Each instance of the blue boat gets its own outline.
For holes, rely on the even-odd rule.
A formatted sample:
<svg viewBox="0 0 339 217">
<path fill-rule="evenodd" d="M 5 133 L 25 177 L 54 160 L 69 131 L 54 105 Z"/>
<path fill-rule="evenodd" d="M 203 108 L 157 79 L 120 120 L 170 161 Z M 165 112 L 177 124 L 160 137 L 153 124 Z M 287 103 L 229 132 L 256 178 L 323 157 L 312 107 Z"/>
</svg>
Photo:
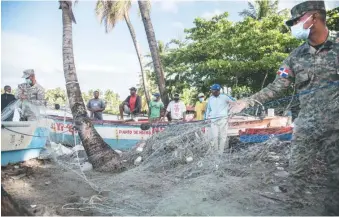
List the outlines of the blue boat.
<svg viewBox="0 0 339 217">
<path fill-rule="evenodd" d="M 16 163 L 25 161 L 33 158 L 37 158 L 42 150 L 45 146 L 48 138 L 52 121 L 47 119 L 44 119 L 39 121 L 15 122 L 9 122 L 3 121 L 1 125 L 1 166 L 5 166 L 11 163 Z"/>
</svg>

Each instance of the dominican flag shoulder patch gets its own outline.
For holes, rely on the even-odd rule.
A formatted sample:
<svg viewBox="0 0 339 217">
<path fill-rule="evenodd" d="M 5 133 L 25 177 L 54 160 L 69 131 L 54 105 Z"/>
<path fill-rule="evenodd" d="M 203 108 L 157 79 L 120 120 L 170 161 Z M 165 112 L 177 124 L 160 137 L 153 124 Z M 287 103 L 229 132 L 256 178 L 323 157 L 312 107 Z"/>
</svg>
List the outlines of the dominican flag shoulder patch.
<svg viewBox="0 0 339 217">
<path fill-rule="evenodd" d="M 291 73 L 290 69 L 282 67 L 278 69 L 280 70 L 277 71 L 277 75 L 279 75 L 279 77 L 286 78 L 290 77 L 289 76 L 290 71 Z"/>
</svg>

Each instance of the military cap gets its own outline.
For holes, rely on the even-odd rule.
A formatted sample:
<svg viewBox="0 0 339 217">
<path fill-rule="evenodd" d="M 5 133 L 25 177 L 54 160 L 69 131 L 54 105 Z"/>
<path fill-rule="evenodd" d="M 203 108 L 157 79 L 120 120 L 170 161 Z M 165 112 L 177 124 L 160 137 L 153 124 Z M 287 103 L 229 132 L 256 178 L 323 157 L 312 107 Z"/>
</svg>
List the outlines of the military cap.
<svg viewBox="0 0 339 217">
<path fill-rule="evenodd" d="M 289 26 L 293 26 L 293 22 L 297 19 L 304 15 L 306 12 L 314 10 L 321 10 L 326 11 L 324 1 L 305 1 L 303 2 L 298 4 L 294 6 L 291 10 L 291 17 L 290 19 L 286 21 L 286 25 Z"/>
<path fill-rule="evenodd" d="M 23 71 L 23 75 L 22 78 L 27 78 L 31 76 L 32 75 L 34 75 L 34 70 L 32 69 L 27 69 Z"/>
</svg>

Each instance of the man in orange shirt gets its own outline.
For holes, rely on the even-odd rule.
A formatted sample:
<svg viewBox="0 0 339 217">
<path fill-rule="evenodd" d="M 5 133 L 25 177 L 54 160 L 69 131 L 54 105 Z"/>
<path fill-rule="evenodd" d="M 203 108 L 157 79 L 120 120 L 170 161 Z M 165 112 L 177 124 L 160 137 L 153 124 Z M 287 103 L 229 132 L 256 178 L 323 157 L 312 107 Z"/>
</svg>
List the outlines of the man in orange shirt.
<svg viewBox="0 0 339 217">
<path fill-rule="evenodd" d="M 122 121 L 123 119 L 123 113 L 127 114 L 128 115 L 135 115 L 141 112 L 142 103 L 141 98 L 141 97 L 136 94 L 137 90 L 135 87 L 131 87 L 133 88 L 130 88 L 130 94 L 119 107 L 120 111 L 120 117 Z"/>
</svg>

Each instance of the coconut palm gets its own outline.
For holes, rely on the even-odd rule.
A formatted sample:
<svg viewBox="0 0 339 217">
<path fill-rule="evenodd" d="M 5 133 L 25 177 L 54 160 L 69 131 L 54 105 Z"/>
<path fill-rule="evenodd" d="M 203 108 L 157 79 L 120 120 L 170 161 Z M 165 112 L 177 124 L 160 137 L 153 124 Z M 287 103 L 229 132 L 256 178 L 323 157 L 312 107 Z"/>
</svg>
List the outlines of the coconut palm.
<svg viewBox="0 0 339 217">
<path fill-rule="evenodd" d="M 114 1 L 98 0 L 96 6 L 96 14 L 99 19 L 101 23 L 104 23 L 106 33 L 110 32 L 114 27 L 118 21 L 124 20 L 126 23 L 130 32 L 132 39 L 137 55 L 139 61 L 140 67 L 143 83 L 143 87 L 145 91 L 145 96 L 148 103 L 150 99 L 147 90 L 147 84 L 142 61 L 142 57 L 138 43 L 136 37 L 135 31 L 129 17 L 129 10 L 131 7 L 131 0 L 121 1 Z"/>
<path fill-rule="evenodd" d="M 78 81 L 76 71 L 73 52 L 72 29 L 72 22 L 76 23 L 75 20 L 72 9 L 72 1 L 59 1 L 60 5 L 59 9 L 63 10 L 62 11 L 63 35 L 63 61 L 64 75 L 66 83 L 66 88 L 69 101 L 69 105 L 74 119 L 74 125 L 77 130 L 90 162 L 92 163 L 94 169 L 101 171 L 116 171 L 122 169 L 122 165 L 118 154 L 112 149 L 104 141 L 95 129 L 94 126 L 88 116 Z"/>
<path fill-rule="evenodd" d="M 169 98 L 167 92 L 165 84 L 165 79 L 160 57 L 159 50 L 156 39 L 153 27 L 150 16 L 150 10 L 149 3 L 146 1 L 139 0 L 138 2 L 140 11 L 144 26 L 147 37 L 148 42 L 152 58 L 155 72 L 159 89 L 163 103 L 167 106 L 169 102 Z"/>
<path fill-rule="evenodd" d="M 261 20 L 263 18 L 273 14 L 279 13 L 285 13 L 286 11 L 287 10 L 283 10 L 279 12 L 278 13 L 278 8 L 279 0 L 255 0 L 252 4 L 249 0 L 248 5 L 249 8 L 239 12 L 239 15 L 245 17 L 250 17 L 257 20 Z"/>
</svg>

